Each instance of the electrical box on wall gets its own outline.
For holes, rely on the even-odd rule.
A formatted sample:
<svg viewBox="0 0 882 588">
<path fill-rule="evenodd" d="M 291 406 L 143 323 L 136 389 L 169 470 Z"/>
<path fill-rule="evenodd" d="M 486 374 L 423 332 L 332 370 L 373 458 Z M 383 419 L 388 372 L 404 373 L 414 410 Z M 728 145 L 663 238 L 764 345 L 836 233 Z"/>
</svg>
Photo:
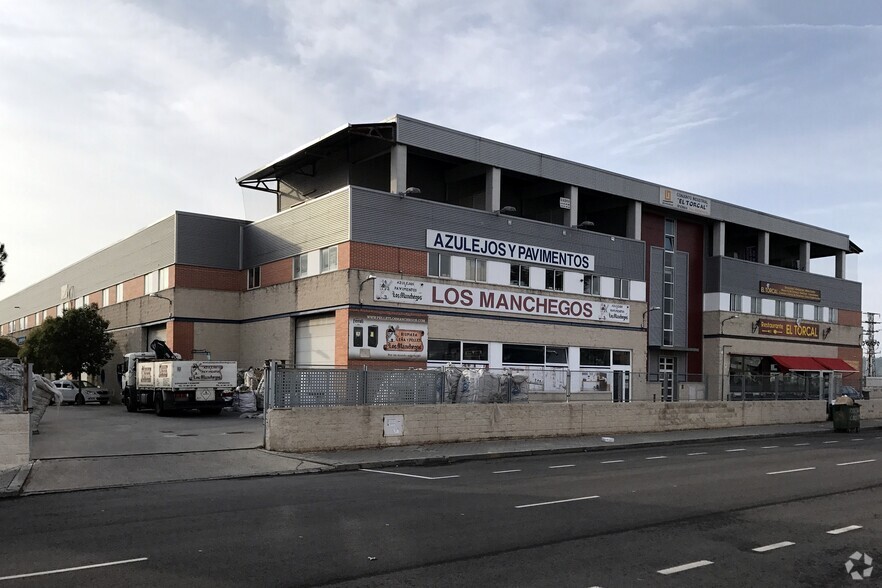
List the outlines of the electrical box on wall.
<svg viewBox="0 0 882 588">
<path fill-rule="evenodd" d="M 402 415 L 384 415 L 383 419 L 384 429 L 384 437 L 398 437 L 403 436 L 404 416 Z"/>
</svg>

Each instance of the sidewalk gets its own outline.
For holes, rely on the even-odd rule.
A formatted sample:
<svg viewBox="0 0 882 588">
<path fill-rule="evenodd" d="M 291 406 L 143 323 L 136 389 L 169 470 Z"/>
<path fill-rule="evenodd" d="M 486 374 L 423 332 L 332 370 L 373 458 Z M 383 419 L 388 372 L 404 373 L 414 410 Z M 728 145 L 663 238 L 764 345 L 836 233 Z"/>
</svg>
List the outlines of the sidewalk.
<svg viewBox="0 0 882 588">
<path fill-rule="evenodd" d="M 559 453 L 614 450 L 619 449 L 812 434 L 833 435 L 832 423 L 818 423 L 661 432 L 657 433 L 612 435 L 613 442 L 604 441 L 598 436 L 506 440 L 403 446 L 344 451 L 286 454 L 257 449 L 236 449 L 143 455 L 40 459 L 19 469 L 0 471 L 0 498 L 14 496 L 186 481 L 226 479 L 339 471 L 367 468 L 440 464 L 461 461 Z M 882 429 L 882 420 L 865 420 L 861 430 Z"/>
</svg>

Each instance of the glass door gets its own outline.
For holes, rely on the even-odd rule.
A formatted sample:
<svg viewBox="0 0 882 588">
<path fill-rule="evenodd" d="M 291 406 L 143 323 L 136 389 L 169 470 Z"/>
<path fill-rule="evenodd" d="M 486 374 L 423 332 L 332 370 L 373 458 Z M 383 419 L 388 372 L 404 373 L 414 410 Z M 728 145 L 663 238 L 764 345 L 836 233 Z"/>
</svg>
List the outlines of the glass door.
<svg viewBox="0 0 882 588">
<path fill-rule="evenodd" d="M 659 378 L 661 385 L 661 400 L 664 402 L 670 402 L 675 400 L 675 380 L 676 358 L 667 356 L 659 356 Z"/>
</svg>

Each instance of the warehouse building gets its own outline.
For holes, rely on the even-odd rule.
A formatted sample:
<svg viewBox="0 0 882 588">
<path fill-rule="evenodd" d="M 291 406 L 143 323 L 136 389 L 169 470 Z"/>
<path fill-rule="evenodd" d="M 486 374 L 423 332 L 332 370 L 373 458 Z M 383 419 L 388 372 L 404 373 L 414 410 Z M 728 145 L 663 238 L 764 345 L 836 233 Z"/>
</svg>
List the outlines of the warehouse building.
<svg viewBox="0 0 882 588">
<path fill-rule="evenodd" d="M 297 366 L 385 369 L 457 365 L 530 371 L 533 390 L 557 398 L 615 401 L 750 398 L 758 394 L 820 396 L 860 376 L 861 284 L 845 279 L 846 255 L 861 253 L 847 235 L 501 143 L 399 115 L 378 123 L 346 125 L 238 179 L 242 187 L 264 191 L 277 202 L 277 214 L 255 222 L 178 212 L 0 302 L 0 334 L 21 340 L 30 328 L 73 307 L 95 304 L 110 322 L 120 354 L 143 349 L 152 338 L 162 338 L 186 358 L 236 359 L 245 367 L 273 357 Z M 834 275 L 811 273 L 811 263 L 826 257 Z"/>
</svg>

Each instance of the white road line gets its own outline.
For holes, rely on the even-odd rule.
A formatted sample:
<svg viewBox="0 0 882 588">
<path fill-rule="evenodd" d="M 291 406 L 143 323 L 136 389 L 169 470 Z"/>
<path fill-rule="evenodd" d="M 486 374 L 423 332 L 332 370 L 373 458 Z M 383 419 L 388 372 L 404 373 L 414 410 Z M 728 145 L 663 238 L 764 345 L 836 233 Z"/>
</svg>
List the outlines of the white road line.
<svg viewBox="0 0 882 588">
<path fill-rule="evenodd" d="M 391 475 L 394 475 L 408 477 L 426 480 L 437 480 L 454 478 L 458 478 L 459 475 L 444 476 L 436 477 L 432 477 L 409 474 L 404 473 L 379 470 L 367 469 L 366 468 L 359 471 L 367 472 Z"/>
<path fill-rule="evenodd" d="M 766 475 L 773 475 L 791 473 L 813 470 L 817 469 L 814 467 L 807 467 L 805 468 L 801 468 L 789 470 L 771 472 L 767 472 Z"/>
<path fill-rule="evenodd" d="M 513 469 L 509 470 L 504 470 L 491 472 L 494 474 L 500 474 L 513 473 L 520 472 L 523 470 L 517 469 Z"/>
<path fill-rule="evenodd" d="M 139 558 L 124 560 L 95 564 L 59 569 L 30 573 L 15 575 L 0 577 L 0 581 L 4 581 L 31 577 L 56 574 L 112 566 L 147 561 L 147 557 Z"/>
<path fill-rule="evenodd" d="M 793 445 L 796 447 L 797 446 L 807 446 L 811 444 L 809 443 L 798 443 Z"/>
<path fill-rule="evenodd" d="M 644 459 L 649 460 L 665 459 L 668 457 L 666 456 L 654 456 L 652 457 L 647 457 Z"/>
<path fill-rule="evenodd" d="M 768 449 L 779 448 L 779 446 L 765 446 L 761 448 L 764 449 Z"/>
<path fill-rule="evenodd" d="M 759 553 L 766 552 L 790 546 L 795 545 L 795 543 L 790 541 L 785 541 L 777 543 L 768 545 L 755 548 L 752 551 Z"/>
<path fill-rule="evenodd" d="M 834 440 L 830 441 L 824 441 L 823 444 L 829 444 L 838 443 L 838 440 Z"/>
<path fill-rule="evenodd" d="M 837 464 L 837 466 L 845 466 L 861 464 L 874 462 L 877 460 L 875 459 L 866 459 L 868 460 L 863 460 L 851 462 L 846 462 Z"/>
<path fill-rule="evenodd" d="M 573 467 L 576 465 L 574 464 L 563 464 L 565 465 L 561 465 L 549 466 L 548 469 L 568 468 Z"/>
<path fill-rule="evenodd" d="M 713 562 L 708 560 L 702 560 L 693 562 L 657 571 L 657 573 L 665 575 L 669 575 L 705 566 L 713 564 Z"/>
<path fill-rule="evenodd" d="M 707 455 L 707 452 L 693 452 L 695 453 L 690 453 L 686 455 L 690 456 Z"/>
<path fill-rule="evenodd" d="M 594 496 L 590 496 L 567 499 L 561 500 L 521 505 L 514 506 L 517 509 L 528 508 L 532 507 L 558 504 L 579 501 L 589 500 L 599 498 L 599 496 L 595 495 Z"/>
<path fill-rule="evenodd" d="M 861 438 L 854 438 L 856 439 L 851 439 L 851 441 L 862 441 L 865 439 Z"/>
<path fill-rule="evenodd" d="M 851 525 L 844 527 L 828 531 L 827 530 L 827 534 L 836 535 L 856 530 L 863 528 L 862 526 L 858 525 Z"/>
<path fill-rule="evenodd" d="M 609 464 L 622 463 L 626 460 L 622 460 L 621 459 L 617 460 L 610 460 L 601 462 L 601 464 Z"/>
<path fill-rule="evenodd" d="M 740 448 L 736 449 L 729 449 L 725 451 L 727 452 L 738 452 L 745 451 L 747 450 L 743 448 Z"/>
</svg>

